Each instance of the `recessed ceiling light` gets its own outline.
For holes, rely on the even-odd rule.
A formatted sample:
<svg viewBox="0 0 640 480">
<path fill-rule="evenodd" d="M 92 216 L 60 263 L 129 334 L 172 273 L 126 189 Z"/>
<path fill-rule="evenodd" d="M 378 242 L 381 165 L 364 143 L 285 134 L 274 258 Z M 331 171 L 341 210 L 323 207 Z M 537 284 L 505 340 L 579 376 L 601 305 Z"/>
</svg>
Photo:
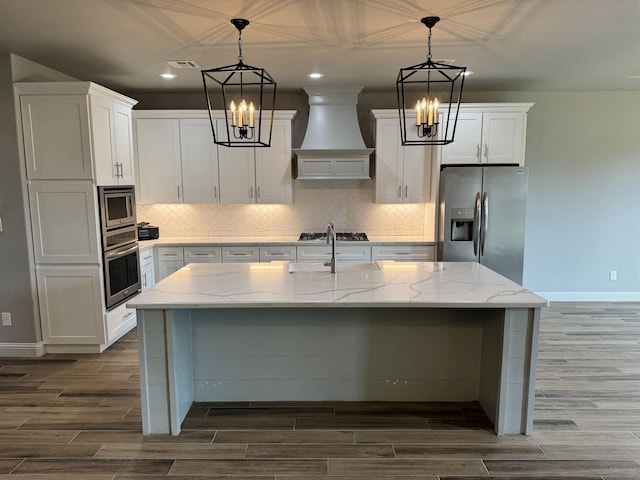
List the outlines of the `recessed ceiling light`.
<svg viewBox="0 0 640 480">
<path fill-rule="evenodd" d="M 168 73 L 163 73 L 159 75 L 165 79 L 173 79 L 177 77 L 177 75 L 176 74 Z"/>
<path fill-rule="evenodd" d="M 309 76 L 307 77 L 314 79 L 320 79 L 320 78 L 324 77 L 324 74 L 317 72 L 313 72 L 306 75 Z"/>
</svg>

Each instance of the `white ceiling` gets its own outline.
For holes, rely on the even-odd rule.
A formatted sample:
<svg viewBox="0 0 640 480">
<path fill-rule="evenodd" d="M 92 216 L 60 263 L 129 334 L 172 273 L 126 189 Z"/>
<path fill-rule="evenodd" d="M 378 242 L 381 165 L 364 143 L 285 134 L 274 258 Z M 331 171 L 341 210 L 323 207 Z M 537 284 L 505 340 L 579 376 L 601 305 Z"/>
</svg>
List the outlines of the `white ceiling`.
<svg viewBox="0 0 640 480">
<path fill-rule="evenodd" d="M 168 82 L 158 75 L 171 69 L 166 60 L 192 60 L 204 69 L 238 62 L 237 32 L 229 20 L 240 16 L 252 22 L 243 32 L 244 63 L 267 69 L 277 82 L 279 90 L 296 90 L 315 83 L 305 75 L 318 70 L 326 76 L 315 84 L 338 87 L 363 86 L 368 90 L 394 89 L 398 68 L 426 61 L 427 28 L 419 22 L 423 16 L 436 15 L 443 19 L 433 28 L 432 51 L 435 60 L 455 60 L 455 64 L 466 66 L 475 73 L 464 82 L 469 90 L 640 90 L 640 0 L 184 0 L 0 0 L 0 51 L 14 53 L 82 80 L 90 80 L 120 91 L 194 91 L 202 89 L 200 70 L 173 70 L 179 77 Z"/>
</svg>

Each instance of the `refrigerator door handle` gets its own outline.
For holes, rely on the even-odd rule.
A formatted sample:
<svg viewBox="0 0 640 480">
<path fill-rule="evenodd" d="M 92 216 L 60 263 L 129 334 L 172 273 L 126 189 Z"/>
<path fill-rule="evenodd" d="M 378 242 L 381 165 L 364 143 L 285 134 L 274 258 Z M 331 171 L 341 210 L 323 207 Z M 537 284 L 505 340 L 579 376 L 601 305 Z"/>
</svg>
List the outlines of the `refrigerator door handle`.
<svg viewBox="0 0 640 480">
<path fill-rule="evenodd" d="M 473 237 L 473 246 L 474 256 L 478 257 L 478 239 L 480 232 L 480 211 L 481 207 L 480 196 L 480 192 L 477 192 L 476 196 L 474 212 L 474 219 L 473 226 L 474 224 Z"/>
<path fill-rule="evenodd" d="M 480 256 L 484 255 L 485 240 L 487 235 L 488 227 L 489 206 L 488 201 L 488 195 L 486 191 L 483 196 L 482 207 L 483 210 L 482 215 L 482 232 L 481 237 Z"/>
</svg>

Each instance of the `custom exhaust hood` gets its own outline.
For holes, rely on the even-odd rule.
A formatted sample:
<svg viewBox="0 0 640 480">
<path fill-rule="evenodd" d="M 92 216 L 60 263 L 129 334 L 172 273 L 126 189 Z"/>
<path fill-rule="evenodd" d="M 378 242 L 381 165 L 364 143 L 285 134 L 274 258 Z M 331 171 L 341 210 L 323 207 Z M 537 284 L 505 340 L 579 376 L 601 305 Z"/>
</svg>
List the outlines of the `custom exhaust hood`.
<svg viewBox="0 0 640 480">
<path fill-rule="evenodd" d="M 366 147 L 359 126 L 356 107 L 358 95 L 362 89 L 361 87 L 344 88 L 318 88 L 305 88 L 310 104 L 309 118 L 305 135 L 301 148 L 293 150 L 297 157 L 297 179 L 370 179 L 370 156 L 374 149 Z"/>
</svg>

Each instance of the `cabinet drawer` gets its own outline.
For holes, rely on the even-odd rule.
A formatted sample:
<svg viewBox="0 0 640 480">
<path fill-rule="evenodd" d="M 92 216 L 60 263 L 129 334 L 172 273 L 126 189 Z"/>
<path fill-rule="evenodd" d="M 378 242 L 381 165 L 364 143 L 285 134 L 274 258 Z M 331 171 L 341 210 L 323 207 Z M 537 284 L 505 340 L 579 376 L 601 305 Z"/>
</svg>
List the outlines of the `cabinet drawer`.
<svg viewBox="0 0 640 480">
<path fill-rule="evenodd" d="M 157 251 L 158 259 L 159 261 L 174 260 L 184 260 L 184 256 L 183 247 L 158 247 Z"/>
<path fill-rule="evenodd" d="M 408 261 L 434 261 L 434 247 L 426 245 L 399 245 L 393 246 L 372 246 L 372 261 L 383 260 Z"/>
<path fill-rule="evenodd" d="M 184 247 L 184 258 L 185 264 L 192 263 L 220 263 L 222 255 L 221 248 L 213 246 L 205 246 L 201 247 Z"/>
<path fill-rule="evenodd" d="M 296 247 L 292 245 L 287 246 L 271 246 L 259 247 L 259 254 L 260 262 L 266 262 L 282 260 L 285 261 L 296 261 Z"/>
<path fill-rule="evenodd" d="M 136 323 L 136 310 L 126 308 L 125 304 L 123 304 L 106 313 L 107 341 L 110 342 L 118 338 L 131 329 Z"/>
<path fill-rule="evenodd" d="M 259 250 L 258 246 L 241 246 L 235 247 L 231 246 L 229 247 L 222 247 L 222 261 L 227 263 L 230 262 L 259 262 Z"/>
<path fill-rule="evenodd" d="M 151 264 L 153 264 L 154 261 L 153 256 L 153 249 L 154 248 L 150 247 L 143 250 L 140 250 L 140 267 L 142 268 Z"/>
<path fill-rule="evenodd" d="M 338 261 L 357 262 L 371 262 L 371 246 L 348 246 L 340 245 L 336 247 L 336 256 Z M 297 262 L 317 262 L 329 260 L 331 257 L 331 245 L 312 245 L 308 246 L 297 246 Z"/>
</svg>

